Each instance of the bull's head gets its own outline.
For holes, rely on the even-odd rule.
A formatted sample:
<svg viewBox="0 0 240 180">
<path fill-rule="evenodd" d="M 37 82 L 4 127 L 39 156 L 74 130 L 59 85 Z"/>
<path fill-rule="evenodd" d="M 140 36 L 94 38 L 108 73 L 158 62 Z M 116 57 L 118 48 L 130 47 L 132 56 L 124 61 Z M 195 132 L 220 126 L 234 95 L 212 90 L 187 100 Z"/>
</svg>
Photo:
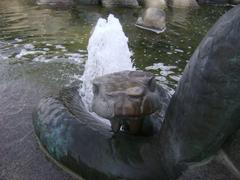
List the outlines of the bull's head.
<svg viewBox="0 0 240 180">
<path fill-rule="evenodd" d="M 92 106 L 92 110 L 99 115 L 105 118 L 110 120 L 114 132 L 118 132 L 121 126 L 128 126 L 129 131 L 133 133 L 137 133 L 141 127 L 142 123 L 141 121 L 144 117 L 153 113 L 159 109 L 161 109 L 161 105 L 156 82 L 154 77 L 151 73 L 147 72 L 139 71 L 123 71 L 111 74 L 110 74 L 94 79 L 93 84 L 93 90 L 94 96 Z"/>
</svg>

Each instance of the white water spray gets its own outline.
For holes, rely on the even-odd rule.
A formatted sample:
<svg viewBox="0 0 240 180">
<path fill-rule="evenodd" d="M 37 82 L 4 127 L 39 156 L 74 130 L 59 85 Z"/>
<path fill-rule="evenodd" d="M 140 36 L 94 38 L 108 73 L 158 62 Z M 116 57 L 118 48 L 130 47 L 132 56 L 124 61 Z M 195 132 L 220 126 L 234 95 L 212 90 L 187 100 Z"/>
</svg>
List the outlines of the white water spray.
<svg viewBox="0 0 240 180">
<path fill-rule="evenodd" d="M 93 100 L 92 82 L 94 78 L 107 74 L 125 70 L 135 70 L 131 61 L 131 53 L 128 46 L 128 39 L 125 35 L 119 20 L 112 15 L 109 15 L 107 19 L 99 19 L 92 35 L 89 40 L 88 49 L 88 59 L 85 65 L 85 70 L 81 79 L 83 82 L 82 86 L 80 90 L 80 94 L 82 97 L 83 101 L 88 109 L 91 110 L 92 98 Z"/>
</svg>

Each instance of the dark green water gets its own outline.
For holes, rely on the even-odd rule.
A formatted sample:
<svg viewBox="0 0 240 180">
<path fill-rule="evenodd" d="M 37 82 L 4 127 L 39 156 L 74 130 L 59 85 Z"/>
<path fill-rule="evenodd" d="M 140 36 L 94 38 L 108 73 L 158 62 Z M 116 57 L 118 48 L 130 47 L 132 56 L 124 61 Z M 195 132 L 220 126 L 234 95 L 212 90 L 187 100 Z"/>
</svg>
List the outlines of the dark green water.
<svg viewBox="0 0 240 180">
<path fill-rule="evenodd" d="M 87 53 L 86 49 L 91 31 L 99 17 L 107 17 L 108 13 L 112 13 L 119 18 L 126 34 L 129 38 L 129 46 L 133 53 L 133 63 L 139 69 L 150 71 L 157 75 L 158 79 L 170 88 L 174 89 L 186 64 L 194 50 L 211 26 L 228 8 L 224 7 L 203 7 L 197 10 L 188 10 L 170 9 L 166 10 L 167 16 L 167 31 L 159 35 L 135 28 L 134 24 L 138 16 L 141 12 L 141 9 L 122 9 L 108 10 L 97 7 L 75 6 L 71 8 L 63 9 L 56 8 L 42 7 L 35 5 L 31 2 L 20 0 L 1 0 L 0 5 L 0 55 L 3 57 L 0 63 L 8 66 L 1 69 L 2 77 L 8 76 L 0 80 L 7 81 L 12 78 L 23 76 L 37 83 L 43 83 L 47 86 L 61 86 L 69 84 L 79 78 L 83 71 L 84 64 L 87 58 Z"/>
</svg>

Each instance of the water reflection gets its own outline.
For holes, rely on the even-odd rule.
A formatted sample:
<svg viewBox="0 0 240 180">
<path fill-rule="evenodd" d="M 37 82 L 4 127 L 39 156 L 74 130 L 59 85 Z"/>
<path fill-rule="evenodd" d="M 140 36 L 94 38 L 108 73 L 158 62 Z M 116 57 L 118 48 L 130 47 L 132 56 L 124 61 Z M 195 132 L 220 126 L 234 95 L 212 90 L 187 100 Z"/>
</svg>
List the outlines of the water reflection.
<svg viewBox="0 0 240 180">
<path fill-rule="evenodd" d="M 78 63 L 78 72 L 74 72 L 73 76 L 81 76 L 79 69 L 82 69 L 87 57 L 87 53 L 86 49 L 91 32 L 99 17 L 106 17 L 110 12 L 119 18 L 125 32 L 129 39 L 129 44 L 133 54 L 133 63 L 139 69 L 147 70 L 152 72 L 158 76 L 166 86 L 174 89 L 186 64 L 197 45 L 210 27 L 218 17 L 226 11 L 227 7 L 202 7 L 194 11 L 170 8 L 166 9 L 167 19 L 167 30 L 164 34 L 157 35 L 153 33 L 138 29 L 134 25 L 138 16 L 142 11 L 138 9 L 105 9 L 98 7 L 75 6 L 71 8 L 65 9 L 37 6 L 30 1 L 16 0 L 9 1 L 3 0 L 0 3 L 0 54 L 2 59 L 9 58 L 9 61 L 13 64 L 21 62 L 26 64 L 26 66 L 32 63 L 62 63 L 63 66 L 67 63 Z M 175 67 L 171 72 L 166 74 L 162 69 L 150 68 L 145 68 L 161 63 L 165 66 Z M 52 80 L 60 79 L 53 75 Z M 63 69 L 61 73 L 66 73 Z"/>
</svg>

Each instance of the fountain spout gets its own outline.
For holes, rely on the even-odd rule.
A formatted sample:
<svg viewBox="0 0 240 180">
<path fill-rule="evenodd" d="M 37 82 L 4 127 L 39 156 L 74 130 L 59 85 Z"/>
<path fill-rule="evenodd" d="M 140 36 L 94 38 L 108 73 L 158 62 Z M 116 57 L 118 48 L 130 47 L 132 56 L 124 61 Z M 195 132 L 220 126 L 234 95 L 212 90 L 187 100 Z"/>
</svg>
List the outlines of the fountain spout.
<svg viewBox="0 0 240 180">
<path fill-rule="evenodd" d="M 81 79 L 83 82 L 82 86 L 80 90 L 80 94 L 82 97 L 83 101 L 89 110 L 91 111 L 91 106 L 93 97 L 92 84 L 93 79 L 97 77 L 102 76 L 106 74 L 127 70 L 135 70 L 131 61 L 131 53 L 128 46 L 128 39 L 123 32 L 122 27 L 118 19 L 113 16 L 114 15 L 109 15 L 107 20 L 100 18 L 97 23 L 95 28 L 89 40 L 88 49 L 88 59 L 85 65 L 85 70 L 83 75 Z"/>
</svg>

